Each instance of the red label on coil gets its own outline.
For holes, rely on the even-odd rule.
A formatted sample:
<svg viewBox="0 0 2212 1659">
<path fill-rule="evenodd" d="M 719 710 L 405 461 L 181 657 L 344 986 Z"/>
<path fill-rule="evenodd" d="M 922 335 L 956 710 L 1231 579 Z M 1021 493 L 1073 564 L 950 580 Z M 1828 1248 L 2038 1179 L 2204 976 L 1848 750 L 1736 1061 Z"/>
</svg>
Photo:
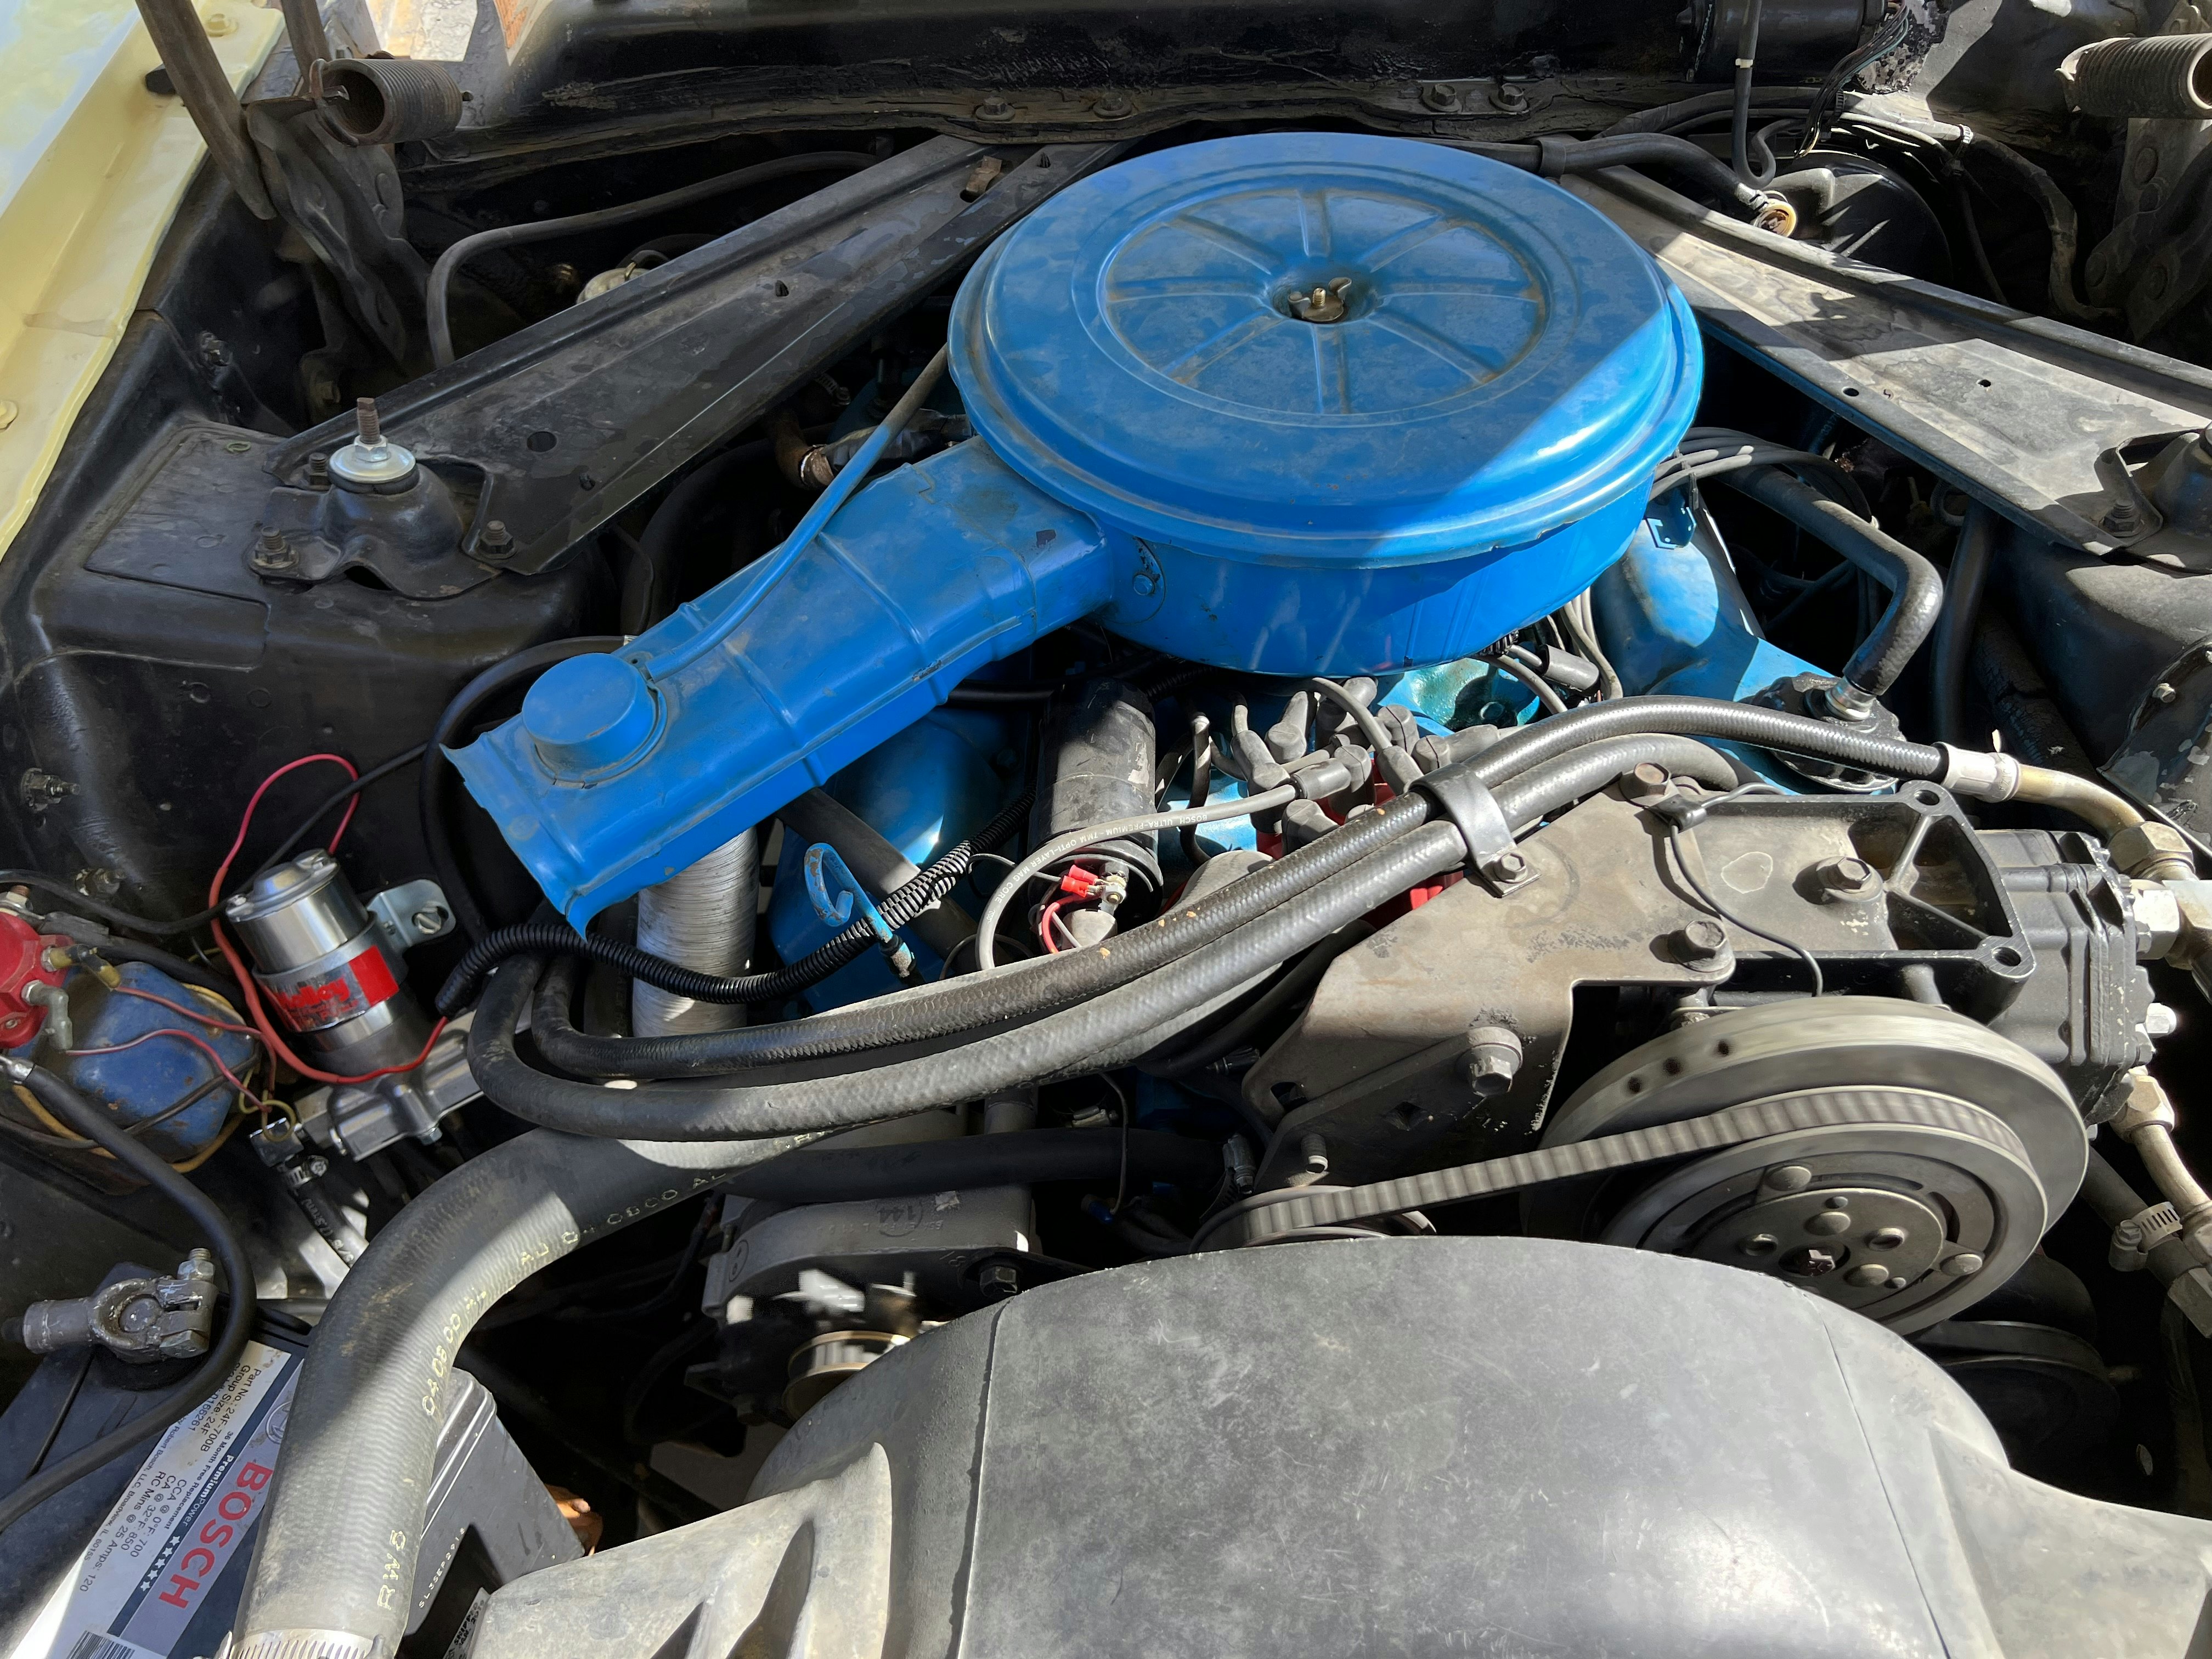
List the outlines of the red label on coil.
<svg viewBox="0 0 2212 1659">
<path fill-rule="evenodd" d="M 398 984 L 380 950 L 370 945 L 337 968 L 307 975 L 270 975 L 263 982 L 289 1026 L 299 1032 L 320 1030 L 364 1013 L 396 994 Z"/>
</svg>

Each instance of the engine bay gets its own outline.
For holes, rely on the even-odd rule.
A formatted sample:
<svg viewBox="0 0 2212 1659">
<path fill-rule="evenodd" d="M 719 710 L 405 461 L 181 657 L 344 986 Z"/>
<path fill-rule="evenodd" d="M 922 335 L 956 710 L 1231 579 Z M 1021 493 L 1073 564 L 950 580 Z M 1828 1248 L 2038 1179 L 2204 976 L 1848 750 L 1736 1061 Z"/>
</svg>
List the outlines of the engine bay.
<svg viewBox="0 0 2212 1659">
<path fill-rule="evenodd" d="M 2212 1058 L 2212 379 L 2197 191 L 2212 112 L 2204 20 L 1778 0 L 1504 13 L 866 4 L 832 15 L 595 0 L 415 14 L 288 1 L 264 60 L 233 76 L 204 6 L 143 0 L 143 96 L 169 100 L 204 144 L 139 294 L 24 495 L 0 565 L 0 1651 L 29 1659 L 1542 1652 L 2196 1653 L 2209 1597 L 2212 1222 L 2195 1067 Z"/>
</svg>

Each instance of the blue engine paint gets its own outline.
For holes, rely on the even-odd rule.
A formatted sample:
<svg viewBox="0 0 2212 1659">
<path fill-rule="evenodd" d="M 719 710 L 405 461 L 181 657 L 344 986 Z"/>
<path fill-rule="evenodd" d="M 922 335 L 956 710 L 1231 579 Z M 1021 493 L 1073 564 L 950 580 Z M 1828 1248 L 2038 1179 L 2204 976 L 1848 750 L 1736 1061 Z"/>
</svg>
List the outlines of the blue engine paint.
<svg viewBox="0 0 2212 1659">
<path fill-rule="evenodd" d="M 1621 560 L 1601 578 L 1593 590 L 1593 611 L 1600 641 L 1629 694 L 1683 695 L 1741 702 L 1776 682 L 1801 673 L 1826 672 L 1764 640 L 1715 526 L 1678 508 L 1641 526 Z M 1802 792 L 1806 781 L 1765 751 L 1731 744 L 1719 744 L 1746 769 L 1790 793 Z"/>
<path fill-rule="evenodd" d="M 1654 263 L 1601 216 L 1553 184 L 1464 153 L 1398 138 L 1287 133 L 1188 144 L 1093 174 L 1049 201 L 994 246 L 961 287 L 951 328 L 952 371 L 981 438 L 862 489 L 770 585 L 772 558 L 732 577 L 613 655 L 560 664 L 538 681 L 518 718 L 453 757 L 477 800 L 572 923 L 672 874 L 916 721 L 973 671 L 1083 617 L 1171 654 L 1267 675 L 1382 673 L 1459 658 L 1565 603 L 1618 556 L 1642 515 L 1647 479 L 1692 419 L 1703 362 L 1690 310 Z M 1350 277 L 1345 318 L 1309 324 L 1285 309 L 1291 290 Z"/>
<path fill-rule="evenodd" d="M 68 1059 L 60 1068 L 64 1078 L 87 1095 L 108 1105 L 125 1127 L 155 1117 L 192 1097 L 195 1103 L 146 1133 L 146 1143 L 172 1162 L 186 1159 L 212 1143 L 235 1106 L 234 1094 L 200 1050 L 174 1037 L 155 1037 L 118 1053 Z M 154 1030 L 189 1029 L 215 1048 L 232 1072 L 240 1075 L 255 1052 L 250 1038 L 198 1024 L 142 998 L 114 994 L 91 974 L 73 975 L 69 988 L 77 1048 L 117 1048 Z M 155 968 L 128 962 L 116 969 L 122 984 L 191 1008 L 208 1006 L 195 994 Z"/>
<path fill-rule="evenodd" d="M 1014 793 L 1009 780 L 1021 765 L 1012 717 L 984 710 L 938 708 L 830 780 L 825 791 L 880 834 L 917 867 L 925 865 L 994 817 Z M 818 918 L 806 892 L 801 863 L 804 848 L 787 842 L 778 855 L 768 916 L 769 933 L 782 961 L 793 962 L 817 948 L 838 931 Z M 805 1005 L 817 1011 L 890 992 L 898 984 L 881 954 L 871 951 L 806 991 Z M 941 958 L 910 931 L 901 935 L 913 951 L 921 976 L 934 976 Z M 975 902 L 964 885 L 953 896 L 972 909 Z"/>
<path fill-rule="evenodd" d="M 1629 694 L 1666 694 L 1741 700 L 1784 678 L 1819 669 L 1765 641 L 1724 551 L 1709 529 L 1657 520 L 1641 525 L 1625 554 L 1595 584 L 1592 601 L 1600 641 Z"/>
</svg>

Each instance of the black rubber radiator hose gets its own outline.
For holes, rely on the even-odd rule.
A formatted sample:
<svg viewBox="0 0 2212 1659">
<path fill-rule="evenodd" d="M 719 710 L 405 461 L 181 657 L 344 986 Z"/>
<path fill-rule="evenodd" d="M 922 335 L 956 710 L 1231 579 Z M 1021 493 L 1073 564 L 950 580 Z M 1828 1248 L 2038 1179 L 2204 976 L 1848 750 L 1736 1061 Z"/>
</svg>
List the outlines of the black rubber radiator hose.
<svg viewBox="0 0 2212 1659">
<path fill-rule="evenodd" d="M 1060 955 L 857 1005 L 805 1020 L 733 1030 L 640 1040 L 592 1036 L 575 1031 L 558 990 L 538 1001 L 532 1031 L 546 1060 L 566 1072 L 603 1078 L 706 1075 L 822 1057 L 914 1041 L 1054 1008 L 1104 992 L 1200 948 L 1421 824 L 1431 809 L 1418 794 L 1357 818 L 1275 864 L 1114 941 L 1109 949 Z M 1662 696 L 1619 699 L 1544 719 L 1507 737 L 1472 758 L 1452 763 L 1495 788 L 1520 771 L 1570 750 L 1615 737 L 1691 735 L 1741 741 L 1918 780 L 1941 777 L 1947 762 L 1941 748 L 1864 735 L 1833 723 L 1718 700 Z M 1621 771 L 1644 758 L 1665 758 L 1612 750 Z"/>
<path fill-rule="evenodd" d="M 534 1273 L 587 1243 L 696 1195 L 735 1170 L 771 1159 L 800 1144 L 793 1139 L 678 1146 L 570 1137 L 540 1131 L 503 1143 L 439 1180 L 381 1231 L 340 1286 L 319 1328 L 297 1386 L 270 1506 L 264 1515 L 238 1625 L 234 1659 L 311 1652 L 324 1659 L 389 1659 L 404 1632 L 447 1385 L 459 1346 L 492 1304 Z"/>
<path fill-rule="evenodd" d="M 1219 940 L 1136 981 L 1033 1023 L 941 1053 L 840 1075 L 766 1085 L 659 1084 L 619 1091 L 550 1075 L 532 1066 L 517 1051 L 515 1034 L 543 966 L 538 958 L 514 958 L 494 973 L 471 1028 L 470 1068 L 488 1098 L 525 1121 L 576 1133 L 707 1140 L 846 1128 L 1054 1077 L 1237 988 L 1380 903 L 1461 861 L 1465 851 L 1458 830 L 1431 823 Z"/>
</svg>

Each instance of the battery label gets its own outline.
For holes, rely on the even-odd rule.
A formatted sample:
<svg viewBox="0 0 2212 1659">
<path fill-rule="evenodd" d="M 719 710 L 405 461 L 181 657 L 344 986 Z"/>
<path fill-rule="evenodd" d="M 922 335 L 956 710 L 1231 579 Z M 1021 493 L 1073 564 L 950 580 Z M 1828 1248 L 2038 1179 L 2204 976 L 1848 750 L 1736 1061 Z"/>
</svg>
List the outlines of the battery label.
<svg viewBox="0 0 2212 1659">
<path fill-rule="evenodd" d="M 191 1659 L 196 1651 L 211 1650 L 237 1601 L 239 1586 L 229 1579 L 246 1570 L 253 1529 L 267 1502 L 301 1358 L 257 1342 L 251 1344 L 224 1388 L 162 1436 L 8 1659 Z M 214 1639 L 186 1641 L 197 1617 L 213 1601 L 220 1604 L 220 1624 Z"/>
</svg>

